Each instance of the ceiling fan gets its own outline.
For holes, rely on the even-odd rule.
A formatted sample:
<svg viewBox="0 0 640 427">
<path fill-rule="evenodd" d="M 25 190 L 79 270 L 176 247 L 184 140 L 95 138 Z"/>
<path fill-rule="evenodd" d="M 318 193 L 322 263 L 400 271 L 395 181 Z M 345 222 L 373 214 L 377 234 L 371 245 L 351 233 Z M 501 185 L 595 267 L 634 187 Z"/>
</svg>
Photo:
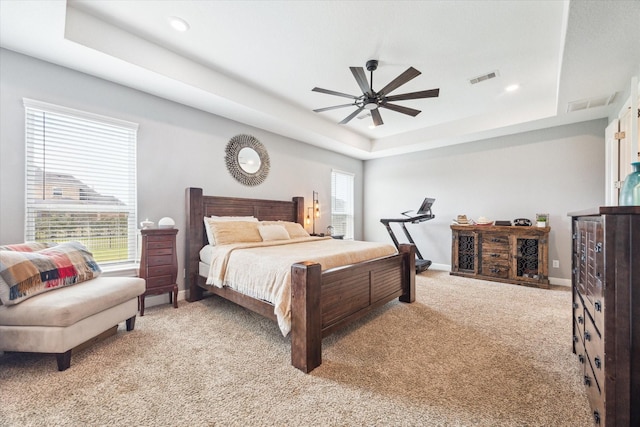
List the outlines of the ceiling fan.
<svg viewBox="0 0 640 427">
<path fill-rule="evenodd" d="M 391 92 L 421 74 L 421 72 L 412 67 L 409 68 L 377 92 L 373 90 L 373 73 L 378 67 L 378 60 L 369 60 L 366 64 L 367 71 L 370 71 L 370 84 L 367 80 L 363 67 L 349 67 L 363 93 L 359 96 L 352 95 L 334 91 L 317 87 L 313 87 L 312 91 L 354 99 L 352 103 L 333 106 L 312 110 L 315 112 L 320 112 L 347 107 L 356 107 L 356 110 L 343 119 L 339 124 L 345 124 L 355 117 L 363 110 L 368 110 L 371 114 L 373 121 L 375 127 L 384 124 L 380 114 L 379 108 L 384 108 L 415 117 L 422 111 L 390 103 L 396 101 L 437 97 L 439 96 L 439 88 L 390 96 Z"/>
</svg>

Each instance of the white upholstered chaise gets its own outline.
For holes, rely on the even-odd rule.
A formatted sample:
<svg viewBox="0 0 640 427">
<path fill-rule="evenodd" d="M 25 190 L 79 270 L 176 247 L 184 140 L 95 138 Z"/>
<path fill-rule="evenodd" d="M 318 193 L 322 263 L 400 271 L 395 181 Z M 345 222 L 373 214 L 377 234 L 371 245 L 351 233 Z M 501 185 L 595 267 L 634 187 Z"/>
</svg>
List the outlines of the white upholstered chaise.
<svg viewBox="0 0 640 427">
<path fill-rule="evenodd" d="M 65 370 L 70 366 L 71 349 L 97 336 L 125 320 L 127 331 L 133 330 L 138 309 L 138 296 L 145 291 L 145 280 L 134 277 L 106 277 L 100 276 L 84 282 L 39 294 L 15 305 L 0 305 L 0 351 L 51 353 L 56 354 L 59 371 Z"/>
</svg>

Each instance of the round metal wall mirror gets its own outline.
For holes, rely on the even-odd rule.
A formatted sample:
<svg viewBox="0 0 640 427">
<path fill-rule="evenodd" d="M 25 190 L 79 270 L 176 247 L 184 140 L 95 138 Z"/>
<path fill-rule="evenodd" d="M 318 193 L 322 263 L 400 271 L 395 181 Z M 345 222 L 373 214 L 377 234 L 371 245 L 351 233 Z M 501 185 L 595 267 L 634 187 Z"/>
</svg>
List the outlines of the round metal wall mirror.
<svg viewBox="0 0 640 427">
<path fill-rule="evenodd" d="M 241 134 L 232 137 L 226 147 L 226 155 L 225 159 L 227 167 L 230 173 L 236 180 L 245 185 L 250 186 L 260 185 L 266 178 L 269 171 L 270 165 L 268 153 L 262 143 L 254 137 L 250 135 Z"/>
</svg>

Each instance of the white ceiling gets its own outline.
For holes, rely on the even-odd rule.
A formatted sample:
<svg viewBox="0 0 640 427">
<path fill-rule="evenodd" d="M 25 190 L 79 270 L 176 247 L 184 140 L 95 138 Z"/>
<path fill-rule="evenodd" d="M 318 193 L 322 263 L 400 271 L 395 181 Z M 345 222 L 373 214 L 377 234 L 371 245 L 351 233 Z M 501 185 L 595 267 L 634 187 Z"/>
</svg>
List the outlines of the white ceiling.
<svg viewBox="0 0 640 427">
<path fill-rule="evenodd" d="M 568 103 L 594 98 L 606 99 L 617 93 L 616 103 L 640 71 L 640 1 L 327 1 L 260 1 L 80 0 L 34 1 L 0 0 L 0 46 L 300 140 L 365 160 L 608 116 L 610 105 L 567 113 Z M 440 87 L 440 97 L 395 103 L 423 111 L 416 118 L 382 108 L 383 125 L 370 129 L 371 118 L 354 119 L 346 125 L 336 124 L 355 109 L 349 107 L 315 114 L 312 109 L 348 103 L 348 99 L 310 91 L 314 86 L 355 95 L 362 94 L 348 67 L 365 65 L 368 59 L 378 59 L 380 66 L 374 73 L 373 89 L 379 89 L 411 66 L 423 73 L 395 91 L 393 95 Z M 191 30 L 179 34 L 167 24 L 170 16 L 179 16 L 188 22 Z M 471 86 L 469 79 L 497 70 L 497 77 Z M 506 86 L 518 84 L 519 90 L 507 93 Z"/>
</svg>

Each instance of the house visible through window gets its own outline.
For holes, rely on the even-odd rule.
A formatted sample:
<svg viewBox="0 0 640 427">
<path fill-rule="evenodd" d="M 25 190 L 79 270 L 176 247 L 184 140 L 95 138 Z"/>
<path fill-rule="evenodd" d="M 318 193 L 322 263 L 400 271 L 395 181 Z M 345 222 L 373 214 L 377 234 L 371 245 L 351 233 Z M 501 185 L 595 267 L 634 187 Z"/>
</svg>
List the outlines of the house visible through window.
<svg viewBox="0 0 640 427">
<path fill-rule="evenodd" d="M 332 170 L 331 177 L 331 224 L 333 227 L 333 234 L 338 235 L 343 235 L 345 239 L 354 239 L 354 175 L 350 173 Z"/>
<path fill-rule="evenodd" d="M 136 150 L 137 124 L 31 100 L 24 98 L 26 146 L 26 211 L 25 240 L 44 242 L 80 241 L 91 251 L 99 263 L 131 262 L 137 259 L 136 248 Z"/>
</svg>

